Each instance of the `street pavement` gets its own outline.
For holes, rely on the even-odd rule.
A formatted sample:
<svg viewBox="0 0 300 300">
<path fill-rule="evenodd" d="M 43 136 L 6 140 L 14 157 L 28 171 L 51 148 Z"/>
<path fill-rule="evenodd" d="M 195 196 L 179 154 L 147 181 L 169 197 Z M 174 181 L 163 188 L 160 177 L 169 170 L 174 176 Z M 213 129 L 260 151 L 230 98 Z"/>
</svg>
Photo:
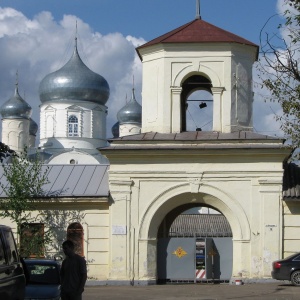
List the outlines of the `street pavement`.
<svg viewBox="0 0 300 300">
<path fill-rule="evenodd" d="M 130 299 L 139 300 L 152 300 L 156 299 L 165 300 L 181 299 L 196 300 L 217 300 L 230 299 L 234 300 L 238 299 L 279 300 L 300 300 L 300 287 L 296 287 L 287 282 L 278 282 L 272 283 L 252 283 L 240 285 L 226 284 L 201 283 L 195 284 L 173 284 L 161 285 L 139 286 L 86 286 L 83 296 L 83 300 L 126 300 Z"/>
</svg>

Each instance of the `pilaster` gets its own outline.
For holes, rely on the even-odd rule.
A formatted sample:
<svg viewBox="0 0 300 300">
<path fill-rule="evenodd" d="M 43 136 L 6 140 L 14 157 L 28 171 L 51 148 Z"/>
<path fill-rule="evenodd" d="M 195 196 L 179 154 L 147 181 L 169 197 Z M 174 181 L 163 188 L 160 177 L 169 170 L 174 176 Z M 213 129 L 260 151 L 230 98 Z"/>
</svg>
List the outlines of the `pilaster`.
<svg viewBox="0 0 300 300">
<path fill-rule="evenodd" d="M 181 121 L 182 123 L 181 116 L 181 94 L 182 88 L 180 87 L 172 87 L 171 90 L 171 132 L 174 133 L 179 133 L 181 130 Z"/>
</svg>

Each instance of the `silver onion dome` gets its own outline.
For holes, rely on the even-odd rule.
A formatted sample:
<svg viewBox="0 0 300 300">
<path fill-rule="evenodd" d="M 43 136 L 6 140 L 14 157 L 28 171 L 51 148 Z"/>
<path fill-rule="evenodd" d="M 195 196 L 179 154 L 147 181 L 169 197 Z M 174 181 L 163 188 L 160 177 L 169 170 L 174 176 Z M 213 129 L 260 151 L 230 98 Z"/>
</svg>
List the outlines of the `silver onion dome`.
<svg viewBox="0 0 300 300">
<path fill-rule="evenodd" d="M 100 75 L 90 70 L 83 62 L 78 53 L 76 41 L 75 43 L 75 48 L 72 56 L 68 62 L 60 69 L 54 72 L 49 74 L 41 81 L 39 89 L 40 99 L 42 103 L 50 101 L 83 100 L 92 102 L 104 105 L 108 100 L 110 92 L 109 86 L 106 80 Z"/>
<path fill-rule="evenodd" d="M 16 84 L 14 95 L 1 106 L 0 111 L 1 114 L 3 119 L 14 119 L 12 118 L 29 119 L 30 117 L 32 112 L 32 108 L 31 107 L 19 94 L 18 88 L 18 84 Z"/>
<path fill-rule="evenodd" d="M 111 130 L 114 138 L 118 138 L 120 134 L 119 133 L 119 122 L 116 122 L 112 127 L 112 129 Z"/>
<path fill-rule="evenodd" d="M 29 133 L 31 135 L 36 136 L 36 134 L 38 130 L 38 126 L 36 122 L 32 119 L 30 118 Z"/>
<path fill-rule="evenodd" d="M 118 112 L 117 117 L 119 124 L 132 123 L 141 124 L 142 114 L 142 108 L 140 104 L 136 101 L 135 97 L 134 88 L 132 90 L 132 96 L 129 102 Z"/>
</svg>

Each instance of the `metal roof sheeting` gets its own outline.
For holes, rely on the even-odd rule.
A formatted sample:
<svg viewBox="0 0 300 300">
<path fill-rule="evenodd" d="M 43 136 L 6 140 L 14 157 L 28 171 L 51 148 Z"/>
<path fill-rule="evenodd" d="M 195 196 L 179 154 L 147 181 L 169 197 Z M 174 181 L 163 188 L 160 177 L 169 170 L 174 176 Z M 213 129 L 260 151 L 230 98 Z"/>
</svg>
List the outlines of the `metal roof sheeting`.
<svg viewBox="0 0 300 300">
<path fill-rule="evenodd" d="M 186 237 L 232 237 L 232 233 L 231 228 L 225 216 L 218 214 L 181 214 L 173 222 L 169 231 L 169 236 Z"/>
<path fill-rule="evenodd" d="M 249 131 L 241 131 L 230 133 L 226 133 L 206 131 L 189 131 L 191 132 L 172 133 L 168 133 L 150 132 L 133 135 L 120 137 L 113 139 L 108 139 L 112 143 L 120 141 L 137 141 L 141 142 L 150 141 L 156 142 L 157 141 L 221 141 L 223 142 L 227 140 L 230 141 L 256 141 L 260 143 L 263 141 L 285 141 L 277 137 L 260 134 Z"/>
<path fill-rule="evenodd" d="M 106 197 L 109 195 L 108 172 L 109 165 L 42 165 L 42 171 L 47 170 L 49 183 L 45 184 L 43 187 L 46 197 Z M 0 180 L 3 185 L 8 184 L 4 175 L 2 167 L 0 167 Z M 0 186 L 0 197 L 6 197 L 6 196 L 2 188 Z"/>
</svg>

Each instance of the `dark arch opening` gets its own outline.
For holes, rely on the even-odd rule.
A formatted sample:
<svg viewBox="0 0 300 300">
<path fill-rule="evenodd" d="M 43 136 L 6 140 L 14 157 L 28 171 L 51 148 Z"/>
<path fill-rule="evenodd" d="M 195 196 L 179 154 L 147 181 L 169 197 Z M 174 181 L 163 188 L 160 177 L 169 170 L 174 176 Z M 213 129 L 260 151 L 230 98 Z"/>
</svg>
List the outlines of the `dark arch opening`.
<svg viewBox="0 0 300 300">
<path fill-rule="evenodd" d="M 166 238 L 174 236 L 181 237 L 232 237 L 232 233 L 230 225 L 225 216 L 214 208 L 209 206 L 201 206 L 189 203 L 188 204 L 182 205 L 174 209 L 167 214 L 162 222 L 159 227 L 158 232 L 158 238 Z M 201 208 L 206 208 L 212 211 L 209 213 L 201 213 L 199 212 Z"/>
<path fill-rule="evenodd" d="M 204 102 L 207 106 L 207 102 L 211 102 L 213 100 L 211 99 L 189 99 L 189 96 L 196 91 L 205 91 L 211 94 L 212 94 L 211 89 L 212 85 L 211 81 L 207 78 L 201 75 L 193 75 L 186 79 L 182 85 L 181 100 L 181 131 L 187 131 L 187 114 L 190 113 L 188 109 L 189 101 L 193 101 L 197 102 L 199 106 L 197 109 L 201 109 L 200 105 Z"/>
<path fill-rule="evenodd" d="M 230 225 L 226 218 L 221 212 L 210 206 L 192 203 L 188 203 L 175 208 L 167 214 L 158 229 L 157 250 L 157 283 L 176 282 L 205 282 L 209 281 L 218 283 L 221 282 L 229 282 L 232 275 L 233 257 L 233 252 L 232 233 Z"/>
<path fill-rule="evenodd" d="M 84 256 L 83 242 L 84 238 L 84 234 L 82 225 L 78 222 L 74 222 L 69 225 L 67 229 L 67 240 L 71 240 L 74 244 L 75 248 L 75 253 L 79 255 Z"/>
</svg>

